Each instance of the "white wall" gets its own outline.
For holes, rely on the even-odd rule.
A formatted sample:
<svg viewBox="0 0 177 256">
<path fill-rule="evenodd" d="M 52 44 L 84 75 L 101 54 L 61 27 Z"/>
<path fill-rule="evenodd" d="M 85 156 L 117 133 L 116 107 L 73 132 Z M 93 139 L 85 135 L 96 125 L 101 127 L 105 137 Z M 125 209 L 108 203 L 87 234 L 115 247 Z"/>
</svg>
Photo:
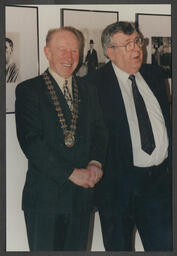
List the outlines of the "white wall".
<svg viewBox="0 0 177 256">
<path fill-rule="evenodd" d="M 41 72 L 43 72 L 47 66 L 47 61 L 44 57 L 43 50 L 43 48 L 45 44 L 45 39 L 48 29 L 61 26 L 60 25 L 60 8 L 83 9 L 94 10 L 115 11 L 119 12 L 119 20 L 122 21 L 127 21 L 134 22 L 135 20 L 135 14 L 137 13 L 158 14 L 171 14 L 171 10 L 170 5 L 161 5 L 157 4 L 149 5 L 140 5 L 136 4 L 132 5 L 124 4 L 122 5 L 48 5 L 47 7 L 44 5 L 40 5 L 39 8 L 39 23 L 40 53 L 40 62 Z"/>
<path fill-rule="evenodd" d="M 6 168 L 7 176 L 7 212 L 6 210 L 7 218 L 7 251 L 27 251 L 28 249 L 23 213 L 21 210 L 21 194 L 24 183 L 27 166 L 27 162 L 19 147 L 16 137 L 14 114 L 8 114 L 6 122 L 6 131 L 7 143 L 6 150 L 7 170 Z M 60 26 L 60 8 L 67 8 L 96 10 L 113 11 L 119 11 L 119 20 L 126 21 L 135 21 L 135 13 L 164 14 L 171 14 L 170 5 L 140 5 L 136 4 L 132 5 L 125 4 L 123 5 L 45 5 L 38 6 L 39 14 L 39 39 L 40 61 L 40 69 L 42 73 L 47 67 L 47 62 L 43 53 L 43 48 L 45 44 L 45 37 L 48 29 Z M 96 214 L 95 221 L 92 249 L 94 251 L 104 251 L 98 214 Z M 143 250 L 142 244 L 138 234 L 137 233 L 135 246 L 138 251 Z"/>
</svg>

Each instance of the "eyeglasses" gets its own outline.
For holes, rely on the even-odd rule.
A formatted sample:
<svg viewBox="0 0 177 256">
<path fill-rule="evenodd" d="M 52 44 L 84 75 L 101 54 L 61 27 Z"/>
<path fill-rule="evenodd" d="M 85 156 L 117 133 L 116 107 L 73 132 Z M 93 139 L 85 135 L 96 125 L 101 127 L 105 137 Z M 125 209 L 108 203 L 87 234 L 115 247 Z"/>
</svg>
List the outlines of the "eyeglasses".
<svg viewBox="0 0 177 256">
<path fill-rule="evenodd" d="M 137 38 L 135 40 L 131 41 L 130 40 L 127 44 L 118 46 L 119 45 L 113 45 L 109 48 L 112 48 L 125 47 L 126 51 L 130 51 L 135 48 L 135 45 L 139 46 L 141 49 L 144 43 L 144 40 L 140 37 Z"/>
</svg>

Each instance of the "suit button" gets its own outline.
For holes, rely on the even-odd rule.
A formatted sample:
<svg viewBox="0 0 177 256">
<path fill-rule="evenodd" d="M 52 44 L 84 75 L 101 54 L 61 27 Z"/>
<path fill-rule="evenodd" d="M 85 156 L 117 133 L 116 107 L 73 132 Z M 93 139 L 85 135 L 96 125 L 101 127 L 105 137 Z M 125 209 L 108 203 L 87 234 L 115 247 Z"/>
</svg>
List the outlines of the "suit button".
<svg viewBox="0 0 177 256">
<path fill-rule="evenodd" d="M 153 175 L 152 174 L 152 171 L 150 169 L 148 172 L 149 176 Z"/>
</svg>

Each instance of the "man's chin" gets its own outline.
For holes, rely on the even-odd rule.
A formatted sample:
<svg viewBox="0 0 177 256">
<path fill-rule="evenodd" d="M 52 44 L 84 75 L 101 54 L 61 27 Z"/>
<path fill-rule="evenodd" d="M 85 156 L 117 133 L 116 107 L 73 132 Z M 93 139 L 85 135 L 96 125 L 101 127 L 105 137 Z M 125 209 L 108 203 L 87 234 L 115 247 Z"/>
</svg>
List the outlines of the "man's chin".
<svg viewBox="0 0 177 256">
<path fill-rule="evenodd" d="M 137 62 L 139 63 L 135 63 L 135 64 L 132 68 L 133 71 L 134 69 L 134 73 L 137 73 L 139 70 L 142 64 L 142 62 Z"/>
<path fill-rule="evenodd" d="M 57 73 L 62 77 L 66 79 L 72 75 L 73 71 L 73 68 L 72 70 L 67 68 L 68 69 L 63 69 L 62 72 L 60 68 L 60 70 L 57 70 L 56 74 Z"/>
</svg>

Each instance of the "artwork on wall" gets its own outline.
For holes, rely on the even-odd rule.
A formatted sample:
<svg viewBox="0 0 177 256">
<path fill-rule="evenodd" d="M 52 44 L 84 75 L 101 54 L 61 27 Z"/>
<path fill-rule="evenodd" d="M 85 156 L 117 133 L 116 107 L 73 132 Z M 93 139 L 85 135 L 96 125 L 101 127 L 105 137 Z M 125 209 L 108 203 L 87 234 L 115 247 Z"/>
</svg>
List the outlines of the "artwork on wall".
<svg viewBox="0 0 177 256">
<path fill-rule="evenodd" d="M 167 77 L 171 78 L 172 73 L 171 70 L 171 37 L 152 37 L 151 40 L 151 62 L 152 64 L 156 64 L 162 66 L 166 72 L 167 76 Z"/>
<path fill-rule="evenodd" d="M 14 113 L 15 109 L 15 89 L 18 83 L 22 81 L 33 77 L 39 74 L 39 59 L 38 26 L 38 7 L 13 6 L 8 5 L 5 9 L 6 15 L 6 36 L 5 40 L 6 54 L 6 113 Z"/>
<path fill-rule="evenodd" d="M 108 25 L 114 22 L 118 21 L 118 12 L 112 11 L 87 10 L 79 9 L 61 9 L 61 26 L 72 26 L 78 28 L 83 33 L 85 40 L 84 54 L 83 59 L 83 63 L 77 73 L 78 76 L 84 76 L 89 72 L 95 69 L 99 68 L 109 60 L 104 56 L 101 44 L 101 34 L 104 28 Z"/>
<path fill-rule="evenodd" d="M 160 65 L 165 70 L 166 76 L 167 78 L 171 78 L 171 68 L 172 70 L 171 63 L 171 15 L 151 14 L 145 14 L 137 13 L 136 16 L 136 26 L 139 28 L 143 35 L 145 39 L 146 54 L 145 55 L 146 57 L 145 62 Z"/>
</svg>

